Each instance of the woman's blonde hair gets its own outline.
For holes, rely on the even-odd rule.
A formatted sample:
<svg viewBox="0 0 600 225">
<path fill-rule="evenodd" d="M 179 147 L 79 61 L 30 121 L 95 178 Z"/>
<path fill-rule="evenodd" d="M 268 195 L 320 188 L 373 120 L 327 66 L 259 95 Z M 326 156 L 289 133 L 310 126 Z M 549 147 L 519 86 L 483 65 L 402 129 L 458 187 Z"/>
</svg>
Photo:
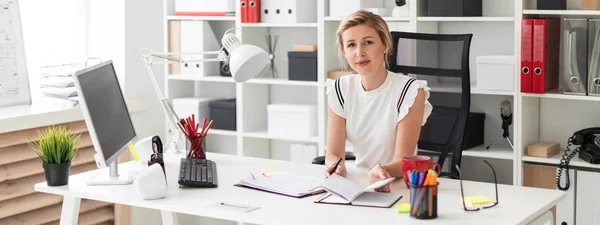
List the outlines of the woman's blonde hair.
<svg viewBox="0 0 600 225">
<path fill-rule="evenodd" d="M 380 16 L 368 11 L 363 10 L 359 10 L 349 15 L 345 20 L 341 22 L 338 28 L 336 36 L 339 49 L 343 49 L 342 33 L 348 29 L 355 26 L 364 24 L 369 26 L 376 30 L 376 32 L 379 36 L 383 43 L 384 47 L 384 56 L 386 65 L 389 65 L 389 56 L 392 49 L 392 40 L 391 35 L 386 22 Z"/>
</svg>

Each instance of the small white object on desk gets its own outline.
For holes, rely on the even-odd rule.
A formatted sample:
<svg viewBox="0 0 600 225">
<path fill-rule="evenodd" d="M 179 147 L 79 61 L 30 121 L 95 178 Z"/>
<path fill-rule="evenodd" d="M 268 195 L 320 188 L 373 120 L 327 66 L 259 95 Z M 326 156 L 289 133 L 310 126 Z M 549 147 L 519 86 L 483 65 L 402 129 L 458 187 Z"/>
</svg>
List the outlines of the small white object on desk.
<svg viewBox="0 0 600 225">
<path fill-rule="evenodd" d="M 154 136 L 149 136 L 139 141 L 135 144 L 135 148 L 139 156 L 140 163 L 144 165 L 147 165 L 149 160 L 151 159 L 151 156 L 154 152 L 152 146 L 152 140 Z"/>
<path fill-rule="evenodd" d="M 514 91 L 514 83 L 515 75 L 514 66 L 515 60 L 514 56 L 506 55 L 490 55 L 486 56 L 479 56 L 476 58 L 477 66 L 477 89 L 484 90 L 510 91 Z"/>
<path fill-rule="evenodd" d="M 219 202 L 221 203 L 217 203 L 210 206 L 225 210 L 232 211 L 247 213 L 251 212 L 255 210 L 260 209 L 260 207 L 256 206 L 245 205 L 237 203 L 225 202 Z"/>
<path fill-rule="evenodd" d="M 158 199 L 163 198 L 167 196 L 167 183 L 164 171 L 160 165 L 156 163 L 146 168 L 142 169 L 136 177 L 134 183 L 138 194 L 142 199 L 149 200 Z"/>
</svg>

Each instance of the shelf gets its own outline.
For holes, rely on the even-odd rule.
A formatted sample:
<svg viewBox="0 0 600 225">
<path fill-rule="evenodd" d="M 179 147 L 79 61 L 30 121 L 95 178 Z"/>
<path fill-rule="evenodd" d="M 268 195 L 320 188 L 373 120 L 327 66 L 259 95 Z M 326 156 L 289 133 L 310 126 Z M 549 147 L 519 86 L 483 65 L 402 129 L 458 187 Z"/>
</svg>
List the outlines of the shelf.
<svg viewBox="0 0 600 225">
<path fill-rule="evenodd" d="M 316 23 L 242 23 L 241 26 L 244 27 L 288 27 L 292 28 L 295 27 L 314 27 L 316 28 L 318 24 Z"/>
<path fill-rule="evenodd" d="M 410 17 L 382 17 L 385 21 L 390 22 L 408 22 L 410 21 Z M 325 21 L 341 21 L 345 19 L 345 17 L 329 17 L 329 16 L 324 18 Z"/>
<path fill-rule="evenodd" d="M 550 165 L 554 166 L 558 166 L 560 163 L 561 158 L 562 160 L 562 156 L 565 152 L 561 150 L 556 154 L 548 158 L 535 157 L 531 156 L 525 156 L 527 155 L 522 156 L 522 161 L 526 162 L 530 162 Z M 583 160 L 577 155 L 576 156 L 572 158 L 569 164 L 569 167 L 574 168 L 572 167 L 577 167 L 595 169 L 600 169 L 600 164 L 591 164 Z"/>
<path fill-rule="evenodd" d="M 166 17 L 167 21 L 180 21 L 184 20 L 197 21 L 235 21 L 236 17 L 234 16 L 168 16 Z"/>
<path fill-rule="evenodd" d="M 514 17 L 487 17 L 483 16 L 485 17 L 419 17 L 418 16 L 417 21 L 425 21 L 454 22 L 509 22 L 514 21 Z"/>
<path fill-rule="evenodd" d="M 600 16 L 600 10 L 523 10 L 523 14 L 526 15 L 548 15 L 567 16 Z"/>
<path fill-rule="evenodd" d="M 170 80 L 179 80 L 198 81 L 218 82 L 234 83 L 235 82 L 232 77 L 227 77 L 219 76 L 213 75 L 215 76 L 189 76 L 173 75 L 169 75 L 168 78 Z"/>
<path fill-rule="evenodd" d="M 478 89 L 474 86 L 471 87 L 471 92 L 472 94 L 487 95 L 495 95 L 510 96 L 514 95 L 514 92 L 512 91 L 506 91 L 488 90 L 480 90 Z"/>
<path fill-rule="evenodd" d="M 459 84 L 437 84 L 433 85 L 428 86 L 431 88 L 430 92 L 435 92 L 456 93 L 460 93 L 461 91 Z M 485 90 L 476 89 L 478 88 L 475 86 L 471 86 L 471 94 L 482 95 L 495 95 L 510 96 L 514 95 L 514 92 L 510 91 Z"/>
<path fill-rule="evenodd" d="M 218 135 L 231 136 L 235 136 L 237 135 L 237 131 L 226 130 L 214 129 L 210 129 L 208 132 L 209 135 Z"/>
<path fill-rule="evenodd" d="M 309 142 L 316 143 L 318 142 L 318 138 L 317 136 L 311 137 L 293 137 L 277 136 L 269 134 L 266 130 L 264 131 L 263 131 L 244 132 L 243 136 L 246 137 L 257 138 L 264 139 L 283 140 L 288 141 Z"/>
<path fill-rule="evenodd" d="M 552 99 L 557 99 L 574 100 L 595 101 L 600 101 L 600 96 L 594 96 L 574 95 L 567 94 L 551 93 L 540 94 L 528 93 L 522 93 L 520 94 L 524 97 L 534 97 Z"/>
<path fill-rule="evenodd" d="M 263 84 L 283 85 L 302 86 L 318 86 L 319 83 L 315 81 L 296 81 L 292 80 L 292 81 L 286 79 L 268 78 L 255 78 L 247 81 L 244 83 Z"/>
<path fill-rule="evenodd" d="M 467 156 L 484 158 L 499 159 L 505 159 L 510 160 L 514 159 L 514 154 L 513 149 L 509 146 L 499 145 L 491 146 L 490 149 L 485 149 L 486 145 L 482 145 L 467 150 L 463 150 L 462 153 L 463 156 Z"/>
</svg>

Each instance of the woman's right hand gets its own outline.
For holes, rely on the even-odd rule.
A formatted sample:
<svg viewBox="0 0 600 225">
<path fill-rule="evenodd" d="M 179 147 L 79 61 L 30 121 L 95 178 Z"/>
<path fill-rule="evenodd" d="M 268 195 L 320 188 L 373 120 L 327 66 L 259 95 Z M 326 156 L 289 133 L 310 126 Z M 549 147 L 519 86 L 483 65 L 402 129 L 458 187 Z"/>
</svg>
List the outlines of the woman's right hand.
<svg viewBox="0 0 600 225">
<path fill-rule="evenodd" d="M 346 177 L 347 175 L 346 166 L 345 168 L 344 162 L 341 162 L 338 166 L 335 172 L 337 174 L 343 177 Z M 325 171 L 324 174 L 326 178 L 327 178 L 332 175 L 329 173 L 334 165 L 333 163 L 332 165 L 328 166 L 325 167 Z"/>
</svg>

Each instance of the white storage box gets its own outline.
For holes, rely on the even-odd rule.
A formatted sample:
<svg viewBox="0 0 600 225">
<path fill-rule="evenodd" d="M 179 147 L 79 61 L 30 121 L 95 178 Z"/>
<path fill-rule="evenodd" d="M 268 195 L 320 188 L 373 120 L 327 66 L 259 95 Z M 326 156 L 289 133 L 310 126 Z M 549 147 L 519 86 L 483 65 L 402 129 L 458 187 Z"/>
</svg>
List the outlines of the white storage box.
<svg viewBox="0 0 600 225">
<path fill-rule="evenodd" d="M 317 146 L 313 144 L 309 144 L 293 143 L 294 144 L 290 144 L 290 160 L 291 162 L 295 162 L 311 164 L 313 159 L 317 157 L 318 153 L 317 150 Z"/>
<path fill-rule="evenodd" d="M 316 105 L 282 104 L 271 104 L 267 106 L 268 124 L 268 134 L 276 136 L 303 137 L 317 136 L 317 110 Z"/>
<path fill-rule="evenodd" d="M 232 15 L 235 11 L 235 6 L 236 0 L 216 0 L 218 1 L 210 0 L 175 0 L 175 15 L 182 16 L 221 16 Z"/>
<path fill-rule="evenodd" d="M 215 98 L 207 98 L 191 97 L 189 98 L 176 98 L 172 100 L 172 105 L 175 112 L 180 119 L 189 117 L 194 113 L 196 121 L 201 121 L 205 118 L 210 119 L 210 114 L 209 102 L 217 99 Z"/>
<path fill-rule="evenodd" d="M 286 23 L 317 22 L 317 0 L 261 0 L 260 5 L 261 8 L 260 13 L 261 13 L 260 18 L 261 22 L 266 23 Z"/>
<path fill-rule="evenodd" d="M 345 17 L 352 13 L 353 13 L 361 9 L 372 8 L 384 8 L 384 0 L 329 0 L 329 16 L 334 17 Z"/>
<path fill-rule="evenodd" d="M 514 56 L 506 55 L 491 55 L 489 56 L 479 56 L 476 58 L 477 68 L 477 89 L 480 90 L 514 91 L 515 67 L 515 60 Z"/>
</svg>

